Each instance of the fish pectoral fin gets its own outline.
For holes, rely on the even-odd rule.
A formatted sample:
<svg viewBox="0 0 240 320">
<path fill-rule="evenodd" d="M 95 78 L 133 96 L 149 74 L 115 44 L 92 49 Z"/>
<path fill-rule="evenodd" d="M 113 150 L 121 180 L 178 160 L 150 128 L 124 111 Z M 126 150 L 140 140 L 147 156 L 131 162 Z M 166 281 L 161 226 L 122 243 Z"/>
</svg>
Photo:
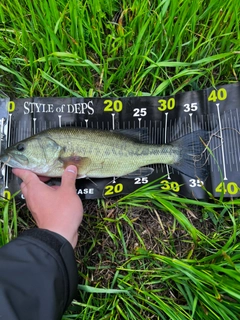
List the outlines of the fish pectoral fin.
<svg viewBox="0 0 240 320">
<path fill-rule="evenodd" d="M 87 178 L 87 175 L 83 174 L 85 175 L 82 174 L 78 174 L 76 179 L 80 179 Z"/>
<path fill-rule="evenodd" d="M 88 170 L 86 169 L 90 166 L 91 162 L 91 159 L 87 157 L 75 156 L 74 154 L 73 156 L 65 157 L 61 157 L 60 156 L 59 161 L 63 163 L 63 168 L 65 169 L 67 166 L 72 165 L 76 166 L 78 169 L 79 177 L 82 175 L 84 175 L 84 173 L 82 174 L 80 173 Z"/>
<path fill-rule="evenodd" d="M 120 177 L 125 178 L 131 179 L 144 177 L 148 176 L 153 173 L 154 169 L 152 168 L 146 167 L 143 167 L 139 168 L 139 169 L 135 171 L 130 173 Z"/>
</svg>

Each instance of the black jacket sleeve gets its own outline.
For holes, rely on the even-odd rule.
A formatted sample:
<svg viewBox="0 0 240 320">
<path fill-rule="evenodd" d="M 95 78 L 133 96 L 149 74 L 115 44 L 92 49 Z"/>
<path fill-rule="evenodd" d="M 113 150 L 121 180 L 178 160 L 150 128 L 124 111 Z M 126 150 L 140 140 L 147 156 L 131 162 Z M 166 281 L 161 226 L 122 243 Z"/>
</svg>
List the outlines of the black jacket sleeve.
<svg viewBox="0 0 240 320">
<path fill-rule="evenodd" d="M 0 249 L 0 319 L 7 320 L 56 320 L 60 319 L 76 293 L 77 285 L 77 267 L 72 246 L 66 239 L 59 235 L 50 231 L 41 229 L 32 229 L 27 231 Z"/>
</svg>

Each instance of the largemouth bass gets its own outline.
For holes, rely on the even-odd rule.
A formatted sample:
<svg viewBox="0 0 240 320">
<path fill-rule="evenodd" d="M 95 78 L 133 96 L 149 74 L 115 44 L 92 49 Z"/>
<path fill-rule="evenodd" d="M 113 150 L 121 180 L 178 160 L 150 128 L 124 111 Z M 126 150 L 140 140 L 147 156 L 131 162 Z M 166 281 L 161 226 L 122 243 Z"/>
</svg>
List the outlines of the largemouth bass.
<svg viewBox="0 0 240 320">
<path fill-rule="evenodd" d="M 206 138 L 206 131 L 197 131 L 184 136 L 168 145 L 158 145 L 142 143 L 130 135 L 128 130 L 127 134 L 120 132 L 81 128 L 56 128 L 43 131 L 37 134 L 19 142 L 12 146 L 6 149 L 0 157 L 0 161 L 14 168 L 21 168 L 30 170 L 41 176 L 56 177 L 60 177 L 67 166 L 72 164 L 78 167 L 78 178 L 82 178 L 87 177 L 91 178 L 122 177 L 130 178 L 147 176 L 152 173 L 155 169 L 145 166 L 153 164 L 167 164 L 188 176 L 203 179 L 208 175 L 201 157 L 205 147 L 203 142 Z"/>
</svg>

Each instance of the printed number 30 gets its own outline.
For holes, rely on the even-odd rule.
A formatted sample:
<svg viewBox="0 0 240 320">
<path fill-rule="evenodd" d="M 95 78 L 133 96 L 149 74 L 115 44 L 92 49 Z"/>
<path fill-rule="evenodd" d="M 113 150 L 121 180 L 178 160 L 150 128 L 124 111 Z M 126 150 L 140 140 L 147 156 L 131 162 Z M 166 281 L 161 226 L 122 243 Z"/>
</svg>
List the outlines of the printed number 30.
<svg viewBox="0 0 240 320">
<path fill-rule="evenodd" d="M 160 106 L 158 108 L 159 111 L 163 111 L 170 110 L 174 109 L 175 105 L 175 100 L 174 98 L 170 98 L 167 100 L 161 99 L 158 101 L 160 104 Z"/>
</svg>

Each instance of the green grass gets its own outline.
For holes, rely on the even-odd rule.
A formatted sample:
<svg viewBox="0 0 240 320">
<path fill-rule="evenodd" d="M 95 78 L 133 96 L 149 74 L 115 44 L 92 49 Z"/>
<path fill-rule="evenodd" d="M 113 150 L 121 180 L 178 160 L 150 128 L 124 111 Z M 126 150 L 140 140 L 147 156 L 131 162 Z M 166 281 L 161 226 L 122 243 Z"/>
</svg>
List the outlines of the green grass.
<svg viewBox="0 0 240 320">
<path fill-rule="evenodd" d="M 36 96 L 101 96 L 166 95 L 236 82 L 239 78 L 240 56 L 240 0 L 225 1 L 221 0 L 158 0 L 154 1 L 140 0 L 105 1 L 61 0 L 5 0 L 0 3 L 0 89 L 13 98 Z M 240 292 L 239 199 L 229 200 L 212 198 L 210 203 L 179 198 L 171 193 L 162 192 L 157 182 L 117 200 L 84 201 L 85 212 L 84 221 L 80 229 L 80 239 L 76 253 L 81 281 L 79 285 L 79 298 L 73 302 L 62 319 L 109 319 L 239 319 Z M 1 200 L 0 205 L 0 246 L 15 238 L 18 232 L 32 225 L 31 217 L 12 200 L 8 202 Z"/>
<path fill-rule="evenodd" d="M 207 86 L 236 81 L 239 75 L 239 2 L 235 0 L 229 2 L 212 0 L 207 2 L 201 1 L 145 1 L 95 1 L 61 0 L 57 1 L 5 0 L 0 7 L 0 73 L 1 77 L 0 88 L 11 96 L 23 97 L 32 96 L 95 96 L 144 94 L 163 95 L 174 93 L 183 90 L 201 89 Z"/>
<path fill-rule="evenodd" d="M 18 229 L 17 215 L 17 211 L 16 206 L 15 199 L 13 196 L 12 200 L 8 200 L 2 199 L 0 201 L 0 247 L 5 244 L 7 243 L 17 236 L 18 232 L 17 227 Z"/>
<path fill-rule="evenodd" d="M 100 207 L 94 215 L 86 213 L 85 218 L 85 225 L 80 232 L 86 240 L 80 241 L 80 271 L 84 282 L 80 285 L 81 299 L 74 302 L 74 308 L 78 307 L 79 319 L 229 319 L 239 319 L 240 283 L 240 268 L 239 219 L 237 211 L 239 207 L 239 200 L 210 203 L 178 198 L 174 195 L 162 191 L 157 183 L 149 186 L 144 186 L 139 190 L 106 206 Z M 218 217 L 217 225 L 210 221 L 210 215 Z M 206 223 L 208 224 L 208 234 L 204 234 L 202 230 Z M 194 212 L 197 217 L 191 211 L 194 206 L 198 211 Z M 199 223 L 198 218 L 208 216 Z M 66 315 L 63 319 L 72 319 Z"/>
</svg>

